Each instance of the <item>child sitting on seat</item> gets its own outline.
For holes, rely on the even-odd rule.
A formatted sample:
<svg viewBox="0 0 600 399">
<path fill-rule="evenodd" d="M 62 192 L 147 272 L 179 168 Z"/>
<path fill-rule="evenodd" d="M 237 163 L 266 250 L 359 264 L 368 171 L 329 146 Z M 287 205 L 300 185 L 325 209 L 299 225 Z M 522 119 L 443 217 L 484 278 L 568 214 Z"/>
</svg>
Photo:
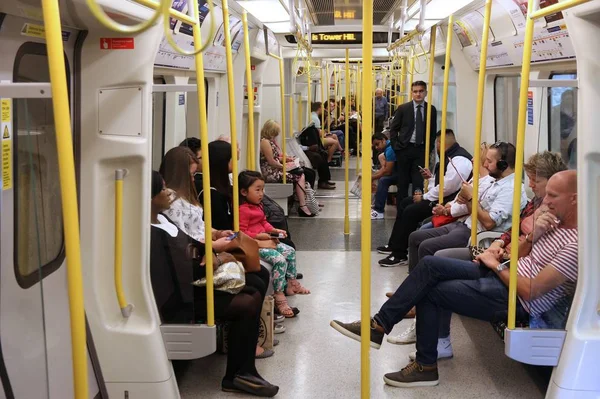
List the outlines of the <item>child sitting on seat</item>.
<svg viewBox="0 0 600 399">
<path fill-rule="evenodd" d="M 253 238 L 260 241 L 259 253 L 261 258 L 272 265 L 271 279 L 273 284 L 276 310 L 285 317 L 290 318 L 295 316 L 295 312 L 289 307 L 285 295 L 306 294 L 311 293 L 296 280 L 296 254 L 293 248 L 278 241 L 277 236 L 284 238 L 287 236 L 285 230 L 276 229 L 268 223 L 262 205 L 265 182 L 261 174 L 254 171 L 244 171 L 239 174 L 240 206 L 239 218 L 240 222 L 240 230 Z"/>
</svg>

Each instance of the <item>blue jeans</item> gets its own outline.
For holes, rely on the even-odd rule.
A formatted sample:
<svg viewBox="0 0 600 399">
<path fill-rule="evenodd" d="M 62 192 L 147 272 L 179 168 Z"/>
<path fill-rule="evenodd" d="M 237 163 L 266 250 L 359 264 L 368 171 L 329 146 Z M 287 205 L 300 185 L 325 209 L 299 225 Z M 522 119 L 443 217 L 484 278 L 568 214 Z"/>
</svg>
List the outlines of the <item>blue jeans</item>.
<svg viewBox="0 0 600 399">
<path fill-rule="evenodd" d="M 417 362 L 422 365 L 434 365 L 437 361 L 437 342 L 444 329 L 440 322 L 444 310 L 466 316 L 486 321 L 492 321 L 498 312 L 506 311 L 508 304 L 508 287 L 504 285 L 494 272 L 486 267 L 476 265 L 472 262 L 440 257 L 426 256 L 415 267 L 389 300 L 385 303 L 374 317 L 388 335 L 393 328 L 414 305 L 416 308 Z M 523 311 L 521 304 L 517 303 L 518 311 Z M 447 317 L 448 331 L 451 318 Z"/>
<path fill-rule="evenodd" d="M 426 223 L 422 225 L 419 229 L 419 230 L 423 230 L 430 229 L 434 228 L 434 226 L 432 222 L 428 222 L 430 223 Z"/>
<path fill-rule="evenodd" d="M 396 184 L 397 180 L 397 176 L 393 175 L 391 176 L 384 176 L 378 180 L 376 193 L 375 196 L 375 200 L 373 209 L 383 214 L 385 206 L 390 185 Z"/>
</svg>

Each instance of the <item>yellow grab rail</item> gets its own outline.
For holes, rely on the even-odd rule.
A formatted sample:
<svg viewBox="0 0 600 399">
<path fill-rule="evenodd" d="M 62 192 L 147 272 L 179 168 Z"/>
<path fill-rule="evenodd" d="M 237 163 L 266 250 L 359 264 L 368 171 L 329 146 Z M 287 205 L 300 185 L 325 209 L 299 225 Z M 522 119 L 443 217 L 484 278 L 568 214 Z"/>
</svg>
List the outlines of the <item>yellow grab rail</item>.
<svg viewBox="0 0 600 399">
<path fill-rule="evenodd" d="M 49 71 L 52 94 L 53 115 L 55 120 L 57 151 L 58 157 L 65 244 L 67 264 L 67 277 L 69 300 L 72 354 L 72 363 L 75 399 L 88 399 L 88 383 L 86 329 L 84 307 L 83 283 L 81 267 L 81 256 L 78 211 L 78 207 L 70 113 L 66 71 L 58 0 L 42 0 L 42 6 L 49 67 Z"/>
<path fill-rule="evenodd" d="M 239 231 L 239 194 L 238 175 L 239 171 L 237 155 L 237 128 L 236 113 L 234 91 L 234 77 L 233 62 L 231 40 L 231 33 L 229 27 L 229 15 L 228 0 L 222 0 L 222 10 L 224 30 L 224 35 L 226 54 L 228 92 L 229 115 L 231 140 L 232 162 L 233 192 L 233 219 L 234 231 Z M 248 82 L 250 88 L 253 82 Z M 250 103 L 250 89 L 248 97 Z"/>
<path fill-rule="evenodd" d="M 209 143 L 208 132 L 206 108 L 206 95 L 204 81 L 204 73 L 203 58 L 199 51 L 194 57 L 195 61 L 199 124 L 201 144 L 202 160 L 202 170 L 206 171 L 203 176 L 203 186 L 204 218 L 206 235 L 210 238 L 212 229 L 212 214 L 210 173 L 208 143 Z M 205 266 L 206 272 L 207 322 L 207 326 L 214 326 L 214 303 L 213 260 L 213 256 L 207 256 Z M 193 24 L 193 38 L 195 51 L 202 48 L 200 24 Z M 213 253 L 212 244 L 212 239 L 205 239 L 205 251 L 207 255 Z M 191 6 L 194 10 L 198 10 L 198 0 L 191 0 Z"/>
<path fill-rule="evenodd" d="M 356 171 L 357 177 L 361 170 L 360 163 L 360 158 L 361 150 L 360 146 L 361 136 L 361 127 L 362 119 L 360 110 L 361 98 L 361 91 L 362 73 L 360 69 L 360 59 L 359 64 L 357 68 L 356 79 L 356 94 L 355 92 L 356 104 L 355 104 L 357 115 L 357 135 L 356 158 Z"/>
<path fill-rule="evenodd" d="M 398 40 L 387 47 L 387 51 L 390 52 L 393 50 L 397 48 L 401 45 L 408 42 L 421 33 L 421 32 L 416 29 L 415 29 L 406 35 L 402 38 L 398 39 Z"/>
<path fill-rule="evenodd" d="M 344 156 L 345 160 L 345 206 L 344 229 L 344 235 L 350 235 L 349 208 L 349 143 L 350 139 L 349 134 L 349 116 L 350 92 L 349 49 L 346 49 L 345 56 L 345 89 L 346 97 L 344 113 L 345 111 L 345 152 Z"/>
<path fill-rule="evenodd" d="M 133 310 L 133 305 L 127 303 L 122 282 L 122 236 L 123 214 L 123 181 L 128 173 L 128 169 L 117 169 L 115 172 L 115 228 L 114 241 L 115 245 L 114 254 L 114 280 L 118 303 L 123 317 L 128 318 L 131 314 Z"/>
<path fill-rule="evenodd" d="M 246 71 L 246 83 L 248 99 L 248 126 L 247 149 L 247 168 L 254 171 L 256 168 L 255 135 L 254 124 L 254 87 L 251 70 L 252 69 L 251 58 L 251 53 L 249 37 L 249 33 L 247 15 L 247 11 L 243 11 L 242 16 L 244 39 Z"/>
<path fill-rule="evenodd" d="M 492 0 L 486 0 L 481 48 L 478 85 L 478 95 L 476 113 L 476 121 L 474 147 L 473 178 L 473 194 L 471 220 L 472 220 L 471 235 L 471 245 L 478 245 L 476 241 L 477 238 L 479 189 L 479 174 L 481 162 L 481 153 L 480 146 L 482 133 L 483 111 L 485 85 L 485 81 L 490 22 L 491 18 Z"/>
<path fill-rule="evenodd" d="M 362 142 L 362 181 L 361 222 L 361 399 L 370 399 L 370 322 L 371 256 L 371 221 L 370 217 L 371 193 L 371 160 L 368 155 L 371 151 L 371 139 L 372 131 L 369 122 L 363 127 L 364 138 Z M 364 70 L 372 74 L 373 34 L 373 0 L 363 0 L 363 45 L 362 54 Z M 373 110 L 369 96 L 373 94 L 372 78 L 364 80 L 363 94 L 364 114 L 364 120 L 371 122 Z"/>
<path fill-rule="evenodd" d="M 326 93 L 325 88 L 325 78 L 324 76 L 325 72 L 323 68 L 321 68 L 321 130 L 325 129 L 325 100 L 326 102 L 325 93 Z"/>
<path fill-rule="evenodd" d="M 86 3 L 90 11 L 103 26 L 111 30 L 122 33 L 140 33 L 151 27 L 162 15 L 161 8 L 161 4 L 152 2 L 153 3 L 155 12 L 149 19 L 136 25 L 126 25 L 118 23 L 108 16 L 101 6 L 98 5 L 95 0 L 86 0 Z M 164 3 L 168 1 L 163 0 Z"/>
<path fill-rule="evenodd" d="M 405 102 L 407 102 L 406 89 L 406 77 L 405 73 L 406 67 L 406 58 L 402 56 L 401 63 L 401 68 L 400 77 L 401 75 L 400 84 L 400 96 L 396 96 L 396 105 L 398 106 Z"/>
<path fill-rule="evenodd" d="M 284 65 L 283 58 L 270 53 L 269 52 L 269 56 L 279 61 L 280 87 L 281 116 L 281 130 L 282 150 L 283 180 L 283 184 L 287 184 L 286 169 L 286 164 L 285 160 L 286 156 L 286 145 L 285 128 L 286 124 L 285 105 L 285 93 L 284 70 Z M 290 135 L 294 134 L 293 133 L 293 128 L 292 123 L 293 119 L 290 114 Z"/>
<path fill-rule="evenodd" d="M 300 132 L 302 131 L 302 97 L 301 92 L 298 92 L 297 111 L 297 131 Z M 293 132 L 289 133 L 292 134 Z"/>
<path fill-rule="evenodd" d="M 441 128 L 440 147 L 439 176 L 441 177 L 439 180 L 439 203 L 443 205 L 444 191 L 444 178 L 443 178 L 445 171 L 445 154 L 447 119 L 447 111 L 448 95 L 451 49 L 453 32 L 452 30 L 454 17 L 451 13 L 448 20 L 447 38 L 445 60 L 444 81 L 443 92 L 442 109 Z"/>
<path fill-rule="evenodd" d="M 310 60 L 308 63 L 308 75 L 307 79 L 308 83 L 307 94 L 308 92 L 307 99 L 307 113 L 308 117 L 306 125 L 310 124 L 311 118 L 311 99 L 312 95 L 311 86 L 311 81 L 310 64 Z"/>
<path fill-rule="evenodd" d="M 409 74 L 409 90 L 413 91 L 412 90 L 412 85 L 414 81 L 415 63 L 414 50 L 411 49 L 410 55 L 409 68 L 410 69 Z"/>
<path fill-rule="evenodd" d="M 575 6 L 589 2 L 591 0 L 565 0 L 565 1 L 558 3 L 553 4 L 533 12 L 533 8 L 528 11 L 530 18 L 534 20 L 540 18 L 545 17 Z"/>
<path fill-rule="evenodd" d="M 329 64 L 326 64 L 327 84 L 327 96 L 326 100 L 327 104 L 326 110 L 328 114 L 327 123 L 327 134 L 330 134 L 331 130 L 331 111 L 329 103 L 330 91 L 330 81 L 329 68 Z M 324 111 L 325 113 L 325 109 L 324 107 Z M 324 105 L 325 107 L 325 102 Z"/>
<path fill-rule="evenodd" d="M 434 77 L 436 36 L 437 26 L 433 25 L 431 29 L 430 51 L 429 72 L 429 86 L 427 104 L 426 136 L 425 141 L 425 160 L 424 164 L 425 169 L 429 169 L 430 165 L 431 132 L 431 117 L 433 97 L 433 83 Z M 429 180 L 424 180 L 424 192 L 428 191 Z"/>
<path fill-rule="evenodd" d="M 284 133 L 284 127 L 282 127 L 282 150 L 283 156 L 282 160 L 283 168 L 283 182 L 285 185 L 287 181 L 286 176 L 286 137 Z M 290 137 L 293 137 L 293 96 L 291 93 L 289 96 L 289 131 Z"/>
</svg>

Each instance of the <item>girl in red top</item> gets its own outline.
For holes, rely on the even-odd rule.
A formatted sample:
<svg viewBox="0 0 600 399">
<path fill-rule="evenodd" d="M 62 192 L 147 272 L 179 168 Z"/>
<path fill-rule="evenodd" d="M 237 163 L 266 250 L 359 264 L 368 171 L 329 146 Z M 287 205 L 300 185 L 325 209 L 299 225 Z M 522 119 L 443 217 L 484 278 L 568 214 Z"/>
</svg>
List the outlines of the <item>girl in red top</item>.
<svg viewBox="0 0 600 399">
<path fill-rule="evenodd" d="M 240 201 L 241 201 L 239 216 L 240 222 L 240 230 L 258 241 L 270 241 L 271 247 L 258 249 L 261 258 L 272 265 L 271 277 L 274 289 L 275 305 L 280 314 L 290 318 L 296 315 L 288 304 L 285 295 L 306 294 L 311 293 L 296 280 L 296 254 L 294 248 L 273 239 L 279 234 L 283 239 L 287 234 L 285 230 L 276 229 L 268 223 L 262 205 L 265 183 L 261 174 L 254 171 L 242 171 L 239 176 Z"/>
</svg>

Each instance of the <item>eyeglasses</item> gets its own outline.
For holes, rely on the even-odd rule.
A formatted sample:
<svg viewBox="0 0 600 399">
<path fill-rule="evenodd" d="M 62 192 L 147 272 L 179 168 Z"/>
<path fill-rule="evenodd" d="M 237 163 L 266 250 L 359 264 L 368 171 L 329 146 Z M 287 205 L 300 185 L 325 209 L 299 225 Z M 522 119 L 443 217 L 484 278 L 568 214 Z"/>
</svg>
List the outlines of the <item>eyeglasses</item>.
<svg viewBox="0 0 600 399">
<path fill-rule="evenodd" d="M 499 141 L 495 143 L 491 145 L 490 144 L 490 148 L 497 149 L 503 147 L 501 146 L 506 146 L 508 143 L 501 141 Z"/>
</svg>

